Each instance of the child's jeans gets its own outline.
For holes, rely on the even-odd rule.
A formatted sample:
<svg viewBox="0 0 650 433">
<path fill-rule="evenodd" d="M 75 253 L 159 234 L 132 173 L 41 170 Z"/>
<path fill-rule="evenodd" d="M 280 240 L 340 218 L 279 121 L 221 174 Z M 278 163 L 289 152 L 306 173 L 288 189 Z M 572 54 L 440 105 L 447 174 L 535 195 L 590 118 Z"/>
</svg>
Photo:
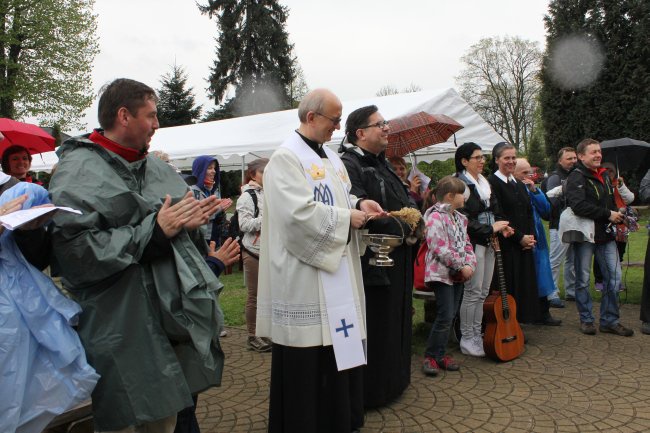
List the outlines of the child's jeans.
<svg viewBox="0 0 650 433">
<path fill-rule="evenodd" d="M 445 354 L 452 323 L 454 318 L 457 313 L 464 286 L 463 283 L 457 283 L 450 285 L 440 282 L 429 282 L 426 284 L 433 288 L 436 299 L 436 318 L 428 338 L 425 355 L 433 358 L 437 361 L 441 360 Z"/>
</svg>

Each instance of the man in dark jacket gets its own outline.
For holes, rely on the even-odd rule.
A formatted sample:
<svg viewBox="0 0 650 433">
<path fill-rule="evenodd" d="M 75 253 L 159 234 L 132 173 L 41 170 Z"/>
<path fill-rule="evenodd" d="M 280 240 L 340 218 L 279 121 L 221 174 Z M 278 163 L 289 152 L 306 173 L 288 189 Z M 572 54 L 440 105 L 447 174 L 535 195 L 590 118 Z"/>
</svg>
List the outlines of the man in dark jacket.
<svg viewBox="0 0 650 433">
<path fill-rule="evenodd" d="M 558 235 L 558 227 L 560 214 L 566 207 L 566 199 L 562 191 L 562 187 L 570 172 L 576 164 L 577 158 L 575 149 L 571 147 L 563 147 L 558 153 L 557 169 L 546 179 L 542 183 L 541 188 L 544 193 L 549 193 L 548 198 L 551 205 L 551 212 L 549 220 L 549 235 L 550 239 L 549 252 L 552 274 L 555 287 L 555 292 L 548 296 L 550 307 L 563 308 L 564 304 L 559 297 L 559 279 L 560 267 L 564 260 L 564 279 L 565 299 L 570 300 L 575 300 L 575 271 L 573 265 L 573 252 L 568 243 L 562 242 Z"/>
<path fill-rule="evenodd" d="M 368 249 L 361 259 L 366 303 L 368 346 L 368 364 L 364 368 L 364 406 L 369 407 L 383 406 L 398 397 L 410 383 L 413 267 L 410 246 L 403 244 L 390 253 L 395 263 L 392 267 L 369 266 L 369 260 L 374 254 Z M 346 167 L 352 186 L 351 193 L 361 199 L 375 200 L 385 211 L 394 211 L 411 206 L 406 187 L 392 169 L 384 154 L 388 141 L 389 126 L 374 105 L 354 110 L 348 117 L 346 123 L 346 136 L 351 146 L 343 146 L 342 160 Z M 402 236 L 410 232 L 409 226 L 392 217 L 367 221 L 366 225 L 370 233 L 387 234 Z"/>
<path fill-rule="evenodd" d="M 592 256 L 597 261 L 603 272 L 603 281 L 604 285 L 601 295 L 600 322 L 599 331 L 624 336 L 633 336 L 633 330 L 625 327 L 619 322 L 618 289 L 621 278 L 621 268 L 615 238 L 614 225 L 623 221 L 623 215 L 617 211 L 614 201 L 613 190 L 605 169 L 601 167 L 602 155 L 599 142 L 592 139 L 584 139 L 577 147 L 578 165 L 567 177 L 566 192 L 568 205 L 579 220 L 573 225 L 574 229 L 563 233 L 563 240 L 569 240 L 572 244 L 576 277 L 575 296 L 581 324 L 579 329 L 586 335 L 596 335 L 596 330 L 592 308 L 592 301 L 589 290 Z"/>
</svg>

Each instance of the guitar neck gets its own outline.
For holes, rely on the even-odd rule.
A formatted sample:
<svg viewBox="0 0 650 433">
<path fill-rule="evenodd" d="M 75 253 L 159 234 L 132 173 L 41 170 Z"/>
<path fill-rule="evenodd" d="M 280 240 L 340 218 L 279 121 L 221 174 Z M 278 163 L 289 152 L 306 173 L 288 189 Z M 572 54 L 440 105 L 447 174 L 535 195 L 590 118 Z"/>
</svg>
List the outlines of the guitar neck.
<svg viewBox="0 0 650 433">
<path fill-rule="evenodd" d="M 498 245 L 498 239 L 495 237 L 498 235 L 494 235 L 494 243 L 496 248 L 494 248 L 495 252 L 496 264 L 498 275 L 499 284 L 500 292 L 502 303 L 502 307 L 505 312 L 509 309 L 507 297 L 507 292 L 504 272 L 503 267 L 501 251 Z"/>
</svg>

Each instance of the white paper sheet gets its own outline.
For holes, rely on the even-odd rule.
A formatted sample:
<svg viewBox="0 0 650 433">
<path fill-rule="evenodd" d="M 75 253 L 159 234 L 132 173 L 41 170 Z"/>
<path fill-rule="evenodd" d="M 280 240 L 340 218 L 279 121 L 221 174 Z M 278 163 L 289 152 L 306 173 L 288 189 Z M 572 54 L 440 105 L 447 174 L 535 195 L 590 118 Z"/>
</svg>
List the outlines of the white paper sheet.
<svg viewBox="0 0 650 433">
<path fill-rule="evenodd" d="M 430 178 L 423 173 L 415 166 L 414 165 L 411 169 L 407 179 L 411 182 L 412 182 L 414 177 L 419 177 L 421 181 L 419 194 L 420 193 L 421 194 L 425 191 L 429 184 L 431 180 Z"/>
<path fill-rule="evenodd" d="M 9 230 L 13 230 L 23 225 L 44 215 L 52 213 L 52 216 L 55 212 L 62 211 L 78 214 L 82 214 L 81 211 L 67 207 L 55 207 L 38 207 L 17 211 L 6 215 L 0 216 L 0 224 Z"/>
</svg>

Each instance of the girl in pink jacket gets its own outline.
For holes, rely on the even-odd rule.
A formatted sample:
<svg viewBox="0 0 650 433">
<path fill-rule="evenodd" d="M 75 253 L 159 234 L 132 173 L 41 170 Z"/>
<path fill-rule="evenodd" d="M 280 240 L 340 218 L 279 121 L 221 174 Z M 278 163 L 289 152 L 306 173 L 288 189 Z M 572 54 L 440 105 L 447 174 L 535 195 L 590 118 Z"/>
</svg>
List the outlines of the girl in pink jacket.
<svg viewBox="0 0 650 433">
<path fill-rule="evenodd" d="M 428 245 L 428 251 L 426 255 L 425 282 L 435 293 L 437 309 L 436 318 L 428 338 L 423 365 L 423 373 L 436 376 L 440 369 L 456 371 L 461 367 L 445 353 L 452 321 L 458 310 L 464 282 L 470 279 L 476 267 L 476 258 L 467 231 L 467 218 L 456 210 L 463 207 L 466 199 L 466 186 L 463 181 L 453 176 L 446 176 L 438 182 L 435 191 L 437 203 L 427 210 L 424 216 L 426 228 L 426 241 Z"/>
</svg>

